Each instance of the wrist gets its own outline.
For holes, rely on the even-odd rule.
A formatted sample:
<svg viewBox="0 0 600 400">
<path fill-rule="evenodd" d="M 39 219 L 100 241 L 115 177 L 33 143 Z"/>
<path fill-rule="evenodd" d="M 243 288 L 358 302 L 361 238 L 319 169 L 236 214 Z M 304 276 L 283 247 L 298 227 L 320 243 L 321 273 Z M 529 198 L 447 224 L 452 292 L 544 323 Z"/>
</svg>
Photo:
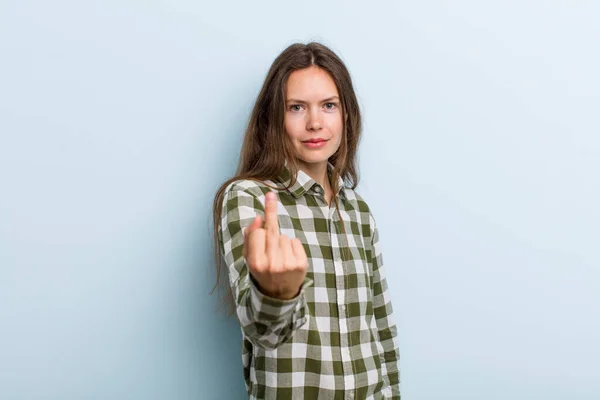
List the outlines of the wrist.
<svg viewBox="0 0 600 400">
<path fill-rule="evenodd" d="M 292 290 L 286 289 L 271 289 L 267 288 L 260 284 L 259 280 L 250 272 L 249 276 L 255 287 L 264 295 L 275 299 L 282 300 L 291 300 L 299 295 L 302 287 L 301 283 L 297 288 Z"/>
<path fill-rule="evenodd" d="M 300 287 L 296 290 L 292 291 L 288 290 L 271 290 L 261 287 L 260 284 L 257 284 L 257 288 L 265 295 L 272 298 L 280 300 L 290 300 L 296 297 L 300 292 Z"/>
<path fill-rule="evenodd" d="M 258 290 L 264 295 L 274 299 L 281 300 L 290 300 L 298 296 L 300 292 L 301 286 L 300 286 L 295 290 L 291 290 L 293 291 L 282 289 L 284 290 L 275 290 L 266 288 L 261 285 L 257 279 L 251 275 L 251 279 Z"/>
</svg>

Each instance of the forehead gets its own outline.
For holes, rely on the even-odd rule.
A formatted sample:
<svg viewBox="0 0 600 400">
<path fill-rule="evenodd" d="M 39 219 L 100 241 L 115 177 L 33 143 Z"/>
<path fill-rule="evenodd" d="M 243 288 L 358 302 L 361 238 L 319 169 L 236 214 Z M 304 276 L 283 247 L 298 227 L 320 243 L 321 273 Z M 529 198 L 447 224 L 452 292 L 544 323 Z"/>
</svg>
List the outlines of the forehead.
<svg viewBox="0 0 600 400">
<path fill-rule="evenodd" d="M 310 67 L 294 71 L 290 75 L 286 87 L 286 96 L 295 98 L 310 99 L 321 99 L 339 95 L 334 80 L 327 71 L 315 66 Z"/>
</svg>

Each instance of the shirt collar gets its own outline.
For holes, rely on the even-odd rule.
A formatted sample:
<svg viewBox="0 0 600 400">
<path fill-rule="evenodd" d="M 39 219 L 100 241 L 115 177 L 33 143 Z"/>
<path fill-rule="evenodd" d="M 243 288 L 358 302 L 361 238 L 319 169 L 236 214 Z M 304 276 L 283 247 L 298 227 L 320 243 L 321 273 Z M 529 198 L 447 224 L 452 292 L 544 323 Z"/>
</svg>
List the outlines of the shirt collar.
<svg viewBox="0 0 600 400">
<path fill-rule="evenodd" d="M 313 191 L 317 187 L 323 188 L 306 173 L 303 170 L 299 169 L 296 181 L 288 190 L 295 198 L 301 197 L 308 191 L 312 189 Z M 277 178 L 278 181 L 282 183 L 286 187 L 291 182 L 291 174 L 289 169 L 287 160 L 285 160 L 284 168 L 281 174 Z M 340 176 L 338 179 L 338 194 L 341 198 L 345 197 L 344 179 Z M 331 174 L 334 167 L 330 162 L 327 162 L 327 167 L 328 175 L 331 179 Z"/>
</svg>

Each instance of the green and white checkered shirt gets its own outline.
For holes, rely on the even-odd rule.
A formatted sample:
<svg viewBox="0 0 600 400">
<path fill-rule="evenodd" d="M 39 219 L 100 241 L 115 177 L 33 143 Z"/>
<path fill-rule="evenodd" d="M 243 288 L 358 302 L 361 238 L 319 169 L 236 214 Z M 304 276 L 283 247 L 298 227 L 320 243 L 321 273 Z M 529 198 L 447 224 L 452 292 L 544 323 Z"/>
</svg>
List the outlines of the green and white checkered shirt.
<svg viewBox="0 0 600 400">
<path fill-rule="evenodd" d="M 218 229 L 221 249 L 236 303 L 237 314 L 243 334 L 242 355 L 245 383 L 250 399 L 400 399 L 397 332 L 387 286 L 375 220 L 366 202 L 353 189 L 345 188 L 340 177 L 339 207 L 347 235 L 343 233 L 334 202 L 328 207 L 323 188 L 300 169 L 297 181 L 290 189 L 278 192 L 278 218 L 281 234 L 301 240 L 309 260 L 307 275 L 298 296 L 290 300 L 278 300 L 263 295 L 254 284 L 242 253 L 245 229 L 258 214 L 264 216 L 265 195 L 271 188 L 251 180 L 237 180 L 226 188 L 220 223 Z M 291 179 L 287 167 L 276 181 L 265 181 L 282 189 Z M 347 242 L 350 258 L 344 254 Z"/>
</svg>

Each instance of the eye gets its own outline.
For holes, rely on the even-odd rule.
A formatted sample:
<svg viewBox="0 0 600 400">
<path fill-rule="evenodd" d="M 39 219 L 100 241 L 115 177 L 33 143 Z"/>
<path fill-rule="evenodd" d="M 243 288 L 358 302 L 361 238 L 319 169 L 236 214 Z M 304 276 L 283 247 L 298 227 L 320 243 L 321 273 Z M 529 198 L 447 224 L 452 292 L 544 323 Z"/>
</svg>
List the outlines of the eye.
<svg viewBox="0 0 600 400">
<path fill-rule="evenodd" d="M 297 104 L 292 104 L 294 105 L 290 105 L 289 109 L 292 111 L 300 111 L 302 107 L 301 105 Z"/>
<path fill-rule="evenodd" d="M 325 108 L 328 110 L 332 110 L 336 108 L 337 104 L 333 102 L 328 102 L 330 103 L 325 103 Z"/>
</svg>

